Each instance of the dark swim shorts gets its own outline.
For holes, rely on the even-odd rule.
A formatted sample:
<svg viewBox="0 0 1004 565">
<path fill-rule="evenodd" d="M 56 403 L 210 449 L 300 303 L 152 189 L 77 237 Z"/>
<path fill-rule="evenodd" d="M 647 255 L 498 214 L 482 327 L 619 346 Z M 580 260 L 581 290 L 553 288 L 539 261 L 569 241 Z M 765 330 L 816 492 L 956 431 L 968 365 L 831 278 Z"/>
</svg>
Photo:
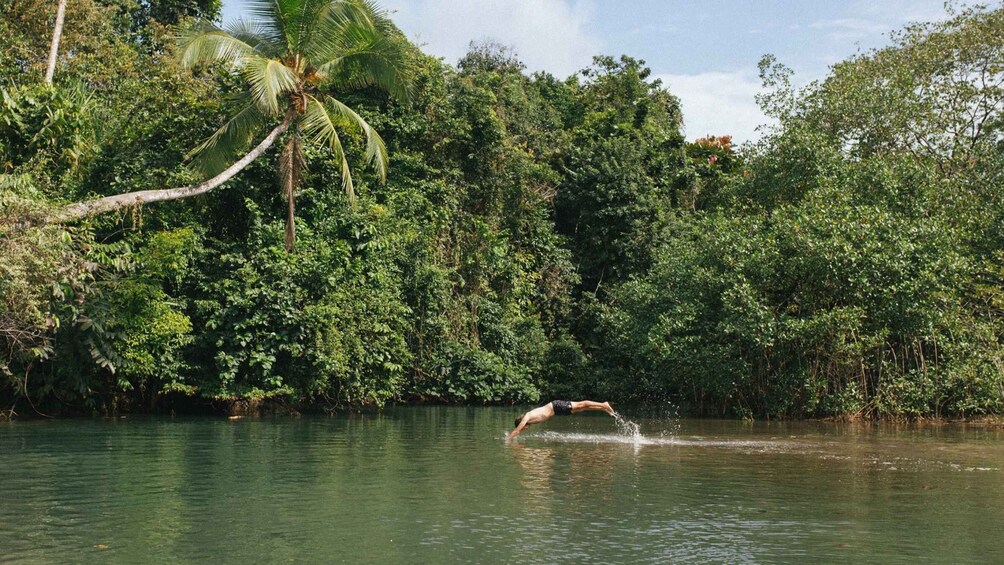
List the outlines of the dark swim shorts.
<svg viewBox="0 0 1004 565">
<path fill-rule="evenodd" d="M 572 402 L 565 400 L 556 400 L 551 403 L 554 410 L 555 414 L 560 415 L 570 415 L 572 412 Z"/>
</svg>

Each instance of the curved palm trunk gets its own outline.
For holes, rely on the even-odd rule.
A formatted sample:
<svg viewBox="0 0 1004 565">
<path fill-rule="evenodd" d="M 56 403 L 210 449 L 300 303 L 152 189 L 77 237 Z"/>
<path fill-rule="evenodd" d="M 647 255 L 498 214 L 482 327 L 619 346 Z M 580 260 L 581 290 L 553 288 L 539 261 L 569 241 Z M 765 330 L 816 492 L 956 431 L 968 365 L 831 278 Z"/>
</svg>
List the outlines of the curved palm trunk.
<svg viewBox="0 0 1004 565">
<path fill-rule="evenodd" d="M 59 0 L 53 34 L 50 50 L 46 74 L 44 80 L 45 84 L 52 84 L 55 68 L 65 15 L 65 11 L 67 0 Z"/>
<path fill-rule="evenodd" d="M 167 189 L 139 191 L 104 197 L 84 202 L 72 204 L 46 219 L 45 223 L 64 223 L 82 219 L 89 216 L 123 209 L 132 206 L 185 198 L 206 193 L 218 187 L 230 179 L 265 152 L 288 129 L 296 112 L 291 110 L 286 115 L 282 123 L 274 129 L 253 149 L 239 160 L 219 174 L 201 183 L 191 186 Z"/>
</svg>

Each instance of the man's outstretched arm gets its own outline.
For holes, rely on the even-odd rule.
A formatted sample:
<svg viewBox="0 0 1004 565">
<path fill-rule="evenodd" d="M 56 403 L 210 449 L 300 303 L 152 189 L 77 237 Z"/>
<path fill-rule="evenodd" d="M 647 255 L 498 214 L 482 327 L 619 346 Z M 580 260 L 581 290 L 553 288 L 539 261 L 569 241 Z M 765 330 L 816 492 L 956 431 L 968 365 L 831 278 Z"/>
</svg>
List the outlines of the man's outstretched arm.
<svg viewBox="0 0 1004 565">
<path fill-rule="evenodd" d="M 507 439 L 511 439 L 517 436 L 526 426 L 529 419 L 529 415 L 525 415 L 522 419 L 517 427 L 508 435 Z"/>
</svg>

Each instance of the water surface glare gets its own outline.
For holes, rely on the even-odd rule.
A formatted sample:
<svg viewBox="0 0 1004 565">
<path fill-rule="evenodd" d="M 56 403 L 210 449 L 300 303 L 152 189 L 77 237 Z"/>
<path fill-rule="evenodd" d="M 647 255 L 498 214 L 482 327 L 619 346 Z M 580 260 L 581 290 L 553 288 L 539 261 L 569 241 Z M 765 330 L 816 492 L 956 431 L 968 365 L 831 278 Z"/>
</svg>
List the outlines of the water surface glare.
<svg viewBox="0 0 1004 565">
<path fill-rule="evenodd" d="M 812 423 L 743 424 L 739 422 L 629 418 L 641 426 L 637 432 L 598 412 L 557 418 L 532 427 L 515 441 L 503 441 L 516 409 L 396 408 L 379 414 L 249 420 L 132 418 L 0 424 L 0 563 L 437 563 L 441 562 L 626 563 L 892 562 L 971 563 L 1004 562 L 1004 431 L 974 427 L 882 427 Z"/>
</svg>

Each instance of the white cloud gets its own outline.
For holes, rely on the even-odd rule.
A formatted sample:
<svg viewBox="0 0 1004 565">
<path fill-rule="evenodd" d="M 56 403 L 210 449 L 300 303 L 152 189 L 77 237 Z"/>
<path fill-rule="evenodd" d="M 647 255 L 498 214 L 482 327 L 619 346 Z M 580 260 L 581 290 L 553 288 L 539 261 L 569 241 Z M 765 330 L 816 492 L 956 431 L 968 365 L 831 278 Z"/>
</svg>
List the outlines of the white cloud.
<svg viewBox="0 0 1004 565">
<path fill-rule="evenodd" d="M 590 64 L 592 57 L 602 51 L 603 43 L 586 29 L 592 15 L 591 6 L 585 1 L 557 0 L 387 0 L 382 4 L 393 12 L 392 17 L 407 35 L 423 46 L 423 50 L 431 54 L 444 57 L 448 63 L 454 64 L 465 54 L 471 41 L 491 39 L 514 47 L 530 71 L 545 70 L 563 78 Z"/>
<path fill-rule="evenodd" d="M 770 122 L 756 104 L 755 96 L 761 89 L 760 81 L 754 72 L 741 70 L 732 72 L 706 72 L 692 75 L 676 74 L 665 74 L 658 76 L 671 93 L 678 97 L 681 102 L 687 138 L 691 140 L 709 135 L 731 135 L 737 143 L 755 140 L 761 136 L 756 132 L 756 126 Z"/>
</svg>

